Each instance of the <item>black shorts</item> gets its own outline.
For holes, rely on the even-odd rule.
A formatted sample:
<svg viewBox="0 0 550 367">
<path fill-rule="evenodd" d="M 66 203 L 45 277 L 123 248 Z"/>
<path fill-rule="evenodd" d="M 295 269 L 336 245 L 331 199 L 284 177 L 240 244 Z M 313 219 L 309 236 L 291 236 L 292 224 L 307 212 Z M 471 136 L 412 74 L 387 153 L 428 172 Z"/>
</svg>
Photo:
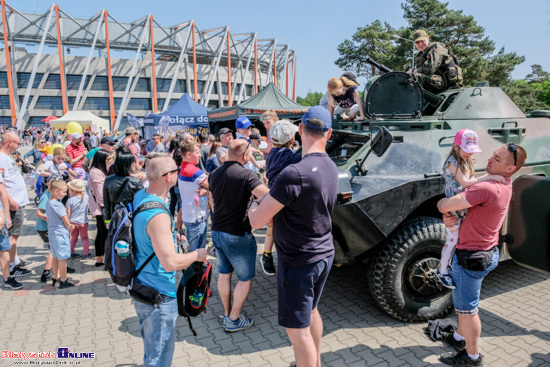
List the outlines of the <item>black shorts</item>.
<svg viewBox="0 0 550 367">
<path fill-rule="evenodd" d="M 334 254 L 330 256 L 311 264 L 302 266 L 286 267 L 279 262 L 277 274 L 278 296 L 278 319 L 279 325 L 288 328 L 304 328 L 309 326 L 311 321 L 311 313 L 317 306 L 329 273 L 334 259 Z"/>
<path fill-rule="evenodd" d="M 10 209 L 10 216 L 12 221 L 12 225 L 9 229 L 8 227 L 9 235 L 12 236 L 20 236 L 22 233 L 23 226 L 24 220 L 24 212 L 23 208 L 20 208 L 16 211 L 11 211 Z"/>
</svg>

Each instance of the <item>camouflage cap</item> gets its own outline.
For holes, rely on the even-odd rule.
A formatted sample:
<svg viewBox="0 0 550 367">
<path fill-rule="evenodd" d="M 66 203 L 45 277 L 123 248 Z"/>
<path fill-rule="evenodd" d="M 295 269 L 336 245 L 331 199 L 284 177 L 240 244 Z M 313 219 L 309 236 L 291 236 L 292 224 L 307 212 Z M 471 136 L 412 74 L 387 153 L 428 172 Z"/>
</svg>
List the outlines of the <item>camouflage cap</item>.
<svg viewBox="0 0 550 367">
<path fill-rule="evenodd" d="M 425 30 L 420 29 L 422 30 L 416 30 L 413 35 L 413 41 L 415 42 L 420 41 L 424 41 L 428 36 Z"/>
</svg>

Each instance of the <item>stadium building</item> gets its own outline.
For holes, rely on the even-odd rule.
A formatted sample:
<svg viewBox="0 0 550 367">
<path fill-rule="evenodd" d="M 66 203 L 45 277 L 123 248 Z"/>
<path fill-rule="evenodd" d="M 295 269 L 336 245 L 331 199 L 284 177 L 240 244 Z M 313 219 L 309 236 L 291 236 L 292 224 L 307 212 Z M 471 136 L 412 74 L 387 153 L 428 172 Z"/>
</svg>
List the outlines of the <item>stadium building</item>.
<svg viewBox="0 0 550 367">
<path fill-rule="evenodd" d="M 51 115 L 59 117 L 72 110 L 87 110 L 111 121 L 112 128 L 122 130 L 127 124 L 126 113 L 141 117 L 164 110 L 186 93 L 208 108 L 231 106 L 248 98 L 272 81 L 284 94 L 295 100 L 296 52 L 275 39 L 258 39 L 256 33 L 232 34 L 228 26 L 201 31 L 193 20 L 168 27 L 160 26 L 150 14 L 129 23 L 120 22 L 104 9 L 87 19 L 72 17 L 53 3 L 43 15 L 23 13 L 1 0 L 2 16 L 0 29 L 4 46 L 0 51 L 0 123 L 21 128 L 28 126 L 43 126 L 42 119 Z"/>
</svg>

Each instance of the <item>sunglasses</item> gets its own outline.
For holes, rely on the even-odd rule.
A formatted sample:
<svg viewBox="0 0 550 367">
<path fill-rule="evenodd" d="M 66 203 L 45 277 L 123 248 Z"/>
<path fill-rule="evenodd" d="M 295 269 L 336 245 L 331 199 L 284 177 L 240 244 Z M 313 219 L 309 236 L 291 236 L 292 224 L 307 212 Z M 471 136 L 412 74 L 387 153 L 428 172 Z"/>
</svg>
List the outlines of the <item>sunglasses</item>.
<svg viewBox="0 0 550 367">
<path fill-rule="evenodd" d="M 164 177 L 169 174 L 177 172 L 179 169 L 180 168 L 176 168 L 163 174 L 162 177 Z"/>
<path fill-rule="evenodd" d="M 106 142 L 108 143 L 103 143 L 111 146 L 113 146 L 115 145 L 115 142 Z"/>
<path fill-rule="evenodd" d="M 517 149 L 514 143 L 509 143 L 508 146 L 508 150 L 513 153 L 514 160 L 514 164 L 516 167 L 517 163 Z"/>
</svg>

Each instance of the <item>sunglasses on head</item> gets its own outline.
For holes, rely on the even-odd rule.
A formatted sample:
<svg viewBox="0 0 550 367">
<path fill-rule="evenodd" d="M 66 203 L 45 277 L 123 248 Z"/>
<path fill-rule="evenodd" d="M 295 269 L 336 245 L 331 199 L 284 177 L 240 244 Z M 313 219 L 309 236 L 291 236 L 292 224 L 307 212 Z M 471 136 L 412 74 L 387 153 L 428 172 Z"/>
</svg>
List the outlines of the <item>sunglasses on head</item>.
<svg viewBox="0 0 550 367">
<path fill-rule="evenodd" d="M 517 149 L 514 143 L 508 143 L 508 150 L 513 153 L 514 160 L 514 164 L 516 167 L 517 163 Z"/>
</svg>

